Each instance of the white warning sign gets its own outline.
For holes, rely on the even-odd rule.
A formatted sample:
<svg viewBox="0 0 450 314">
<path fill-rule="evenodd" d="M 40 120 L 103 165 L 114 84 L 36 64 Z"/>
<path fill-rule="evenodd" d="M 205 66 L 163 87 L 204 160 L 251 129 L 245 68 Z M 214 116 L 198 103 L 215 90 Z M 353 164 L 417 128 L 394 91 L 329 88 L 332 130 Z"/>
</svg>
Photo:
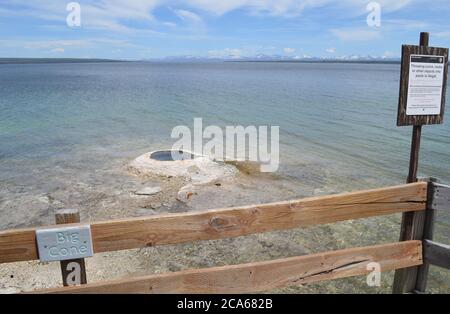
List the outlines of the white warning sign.
<svg viewBox="0 0 450 314">
<path fill-rule="evenodd" d="M 440 115 L 443 98 L 444 80 L 444 70 L 445 60 L 444 56 L 422 55 L 410 55 L 410 63 L 408 93 L 406 113 L 408 115 Z"/>
</svg>

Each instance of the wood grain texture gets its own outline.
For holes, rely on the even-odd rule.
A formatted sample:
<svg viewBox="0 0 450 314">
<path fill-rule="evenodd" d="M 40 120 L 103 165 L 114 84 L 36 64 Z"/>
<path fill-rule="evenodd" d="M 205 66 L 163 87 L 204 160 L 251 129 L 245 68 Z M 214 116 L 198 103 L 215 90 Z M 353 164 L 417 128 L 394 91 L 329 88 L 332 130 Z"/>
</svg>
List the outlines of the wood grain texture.
<svg viewBox="0 0 450 314">
<path fill-rule="evenodd" d="M 66 260 L 60 262 L 62 276 L 63 286 L 71 286 L 69 278 L 74 270 L 71 264 L 76 262 L 79 266 L 79 284 L 87 284 L 86 266 L 84 257 L 78 259 Z M 60 209 L 56 211 L 55 218 L 55 222 L 59 225 L 63 224 L 80 223 L 80 214 L 78 210 L 74 209 Z"/>
<path fill-rule="evenodd" d="M 90 284 L 81 286 L 37 291 L 34 293 L 83 293 L 87 294 L 100 293 L 236 293 L 246 293 L 266 291 L 282 287 L 299 285 L 340 278 L 368 274 L 372 269 L 367 269 L 369 263 L 376 262 L 380 264 L 382 272 L 422 264 L 422 245 L 420 241 L 405 242 L 360 248 L 356 248 L 283 259 L 237 265 L 185 271 L 153 275 L 137 278 Z"/>
<path fill-rule="evenodd" d="M 428 198 L 427 207 L 425 218 L 423 236 L 423 241 L 429 240 L 433 240 L 434 234 L 434 229 L 436 217 L 436 210 L 433 206 L 437 197 L 441 194 L 438 192 L 437 187 L 442 185 L 437 183 L 435 178 L 429 178 L 428 194 Z M 429 270 L 430 264 L 427 260 L 424 252 L 424 261 L 423 265 L 418 268 L 417 274 L 416 285 L 414 291 L 416 293 L 425 293 L 429 274 Z M 425 252 L 427 243 L 423 242 L 423 248 Z"/>
<path fill-rule="evenodd" d="M 91 224 L 94 253 L 113 251 L 159 245 L 173 244 L 240 236 L 342 221 L 404 212 L 425 210 L 427 197 L 427 183 L 420 182 L 411 184 L 365 191 L 320 197 L 315 197 L 292 201 L 225 209 L 164 215 L 99 222 Z M 37 259 L 35 239 L 35 229 L 0 231 L 0 263 L 21 261 Z"/>
<path fill-rule="evenodd" d="M 399 241 L 419 240 L 423 240 L 427 211 L 423 211 L 421 212 L 409 212 L 403 213 L 402 218 Z M 400 269 L 395 272 L 393 284 L 393 293 L 397 294 L 412 293 L 416 289 L 419 272 L 418 266 L 405 269 Z M 429 201 L 432 196 L 430 186 L 430 178 L 422 180 L 427 183 L 427 208 L 429 205 Z"/>
<path fill-rule="evenodd" d="M 423 233 L 426 214 L 426 210 L 421 212 L 417 212 L 412 215 L 405 215 L 402 220 L 402 227 L 400 241 L 419 240 L 423 240 Z M 412 293 L 415 289 L 417 282 L 418 271 L 418 267 L 413 267 L 397 270 L 394 276 L 393 289 L 393 293 L 397 294 L 408 293 Z"/>
<path fill-rule="evenodd" d="M 402 45 L 402 66 L 400 82 L 400 90 L 398 110 L 397 126 L 439 124 L 443 123 L 444 118 L 446 90 L 447 85 L 448 65 L 448 58 L 449 50 L 446 48 L 441 48 L 420 46 L 408 45 Z M 441 115 L 426 115 L 418 116 L 420 115 L 408 116 L 406 113 L 409 81 L 410 59 L 411 54 L 424 55 L 435 55 L 444 56 L 445 60 L 444 71 L 444 79 L 442 100 Z"/>
</svg>

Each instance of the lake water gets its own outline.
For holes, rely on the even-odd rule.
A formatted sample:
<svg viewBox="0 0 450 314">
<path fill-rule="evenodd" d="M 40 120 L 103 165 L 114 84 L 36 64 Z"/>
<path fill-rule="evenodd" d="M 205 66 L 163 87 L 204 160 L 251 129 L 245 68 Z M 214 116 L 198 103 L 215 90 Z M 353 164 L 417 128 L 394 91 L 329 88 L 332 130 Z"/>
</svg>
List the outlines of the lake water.
<svg viewBox="0 0 450 314">
<path fill-rule="evenodd" d="M 81 183 L 104 187 L 105 194 L 110 186 L 118 187 L 118 180 L 108 172 L 113 167 L 151 150 L 171 147 L 174 141 L 170 137 L 172 128 L 178 125 L 193 126 L 194 117 L 202 117 L 204 125 L 273 125 L 280 126 L 280 152 L 281 166 L 278 174 L 291 182 L 309 183 L 315 188 L 333 192 L 404 183 L 408 170 L 411 127 L 396 128 L 396 121 L 400 66 L 392 64 L 222 63 L 135 63 L 61 64 L 0 65 L 0 229 L 18 227 L 47 221 L 48 207 L 37 205 L 31 198 L 58 192 L 70 191 L 70 187 Z M 450 183 L 450 123 L 424 127 L 419 171 L 421 176 L 434 176 L 446 183 Z M 439 217 L 438 239 L 449 240 L 449 217 Z M 70 205 L 82 207 L 90 201 L 83 193 L 71 194 Z"/>
</svg>

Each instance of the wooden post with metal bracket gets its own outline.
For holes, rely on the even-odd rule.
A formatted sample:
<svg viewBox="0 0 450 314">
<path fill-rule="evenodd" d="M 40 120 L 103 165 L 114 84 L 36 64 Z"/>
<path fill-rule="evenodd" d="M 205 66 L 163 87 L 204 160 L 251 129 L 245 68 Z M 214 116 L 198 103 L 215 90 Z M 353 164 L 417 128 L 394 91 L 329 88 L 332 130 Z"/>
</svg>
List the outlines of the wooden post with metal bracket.
<svg viewBox="0 0 450 314">
<path fill-rule="evenodd" d="M 63 285 L 66 286 L 70 286 L 83 284 L 87 284 L 86 268 L 84 257 L 79 259 L 67 260 L 60 261 L 62 275 Z M 72 209 L 61 209 L 57 210 L 55 216 L 56 224 L 61 224 L 80 223 L 80 215 L 78 210 Z"/>
</svg>

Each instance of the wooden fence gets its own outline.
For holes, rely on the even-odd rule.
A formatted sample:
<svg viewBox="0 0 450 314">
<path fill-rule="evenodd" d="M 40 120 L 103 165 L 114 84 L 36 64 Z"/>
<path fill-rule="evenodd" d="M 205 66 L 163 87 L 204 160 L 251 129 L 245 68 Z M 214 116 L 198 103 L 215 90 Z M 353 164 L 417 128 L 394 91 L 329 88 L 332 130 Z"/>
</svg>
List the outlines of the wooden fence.
<svg viewBox="0 0 450 314">
<path fill-rule="evenodd" d="M 445 199 L 449 194 L 450 188 L 430 182 L 419 182 L 399 186 L 277 203 L 204 211 L 115 220 L 91 223 L 93 249 L 95 253 L 226 238 L 337 222 L 347 220 L 409 212 L 424 213 L 424 217 L 435 217 L 426 213 L 449 206 L 450 199 Z M 281 287 L 367 274 L 372 271 L 366 266 L 373 262 L 379 263 L 382 271 L 402 269 L 415 269 L 417 276 L 416 282 L 424 291 L 429 263 L 448 267 L 449 248 L 433 242 L 426 224 L 433 225 L 430 218 L 423 220 L 422 232 L 415 233 L 415 238 L 395 243 L 335 251 L 261 262 L 176 272 L 126 279 L 35 291 L 33 293 L 240 293 L 265 291 Z M 0 264 L 39 259 L 35 233 L 42 227 L 16 230 L 0 231 Z M 57 228 L 62 225 L 45 227 L 45 229 Z M 69 224 L 63 226 L 78 226 L 81 224 Z M 436 194 L 438 187 L 441 192 Z M 442 256 L 447 256 L 444 262 Z"/>
</svg>

